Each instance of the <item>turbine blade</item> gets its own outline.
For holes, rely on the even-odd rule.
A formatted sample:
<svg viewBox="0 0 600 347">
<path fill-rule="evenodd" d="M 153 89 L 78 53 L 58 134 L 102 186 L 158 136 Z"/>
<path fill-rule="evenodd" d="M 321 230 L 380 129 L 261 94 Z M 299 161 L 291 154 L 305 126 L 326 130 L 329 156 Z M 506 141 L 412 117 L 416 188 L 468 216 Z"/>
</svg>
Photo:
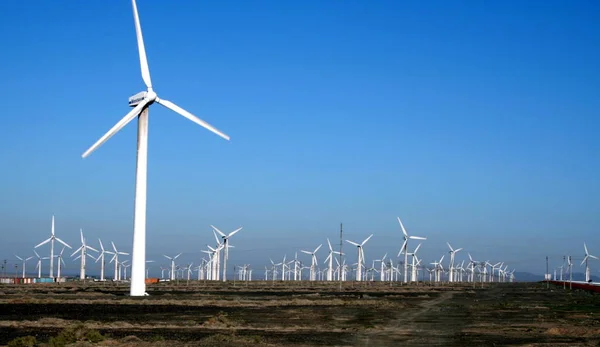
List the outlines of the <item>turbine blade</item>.
<svg viewBox="0 0 600 347">
<path fill-rule="evenodd" d="M 322 244 L 320 244 L 314 251 L 313 253 L 315 253 L 321 248 Z"/>
<path fill-rule="evenodd" d="M 34 247 L 35 248 L 37 248 L 51 241 L 51 238 L 50 238 L 46 240 Z"/>
<path fill-rule="evenodd" d="M 19 260 L 23 261 L 23 258 L 19 257 L 21 256 L 15 255 L 15 258 L 16 256 Z"/>
<path fill-rule="evenodd" d="M 223 237 L 226 237 L 226 234 L 225 234 L 219 230 L 219 229 L 212 225 L 211 226 L 212 228 Z"/>
<path fill-rule="evenodd" d="M 406 238 L 407 236 L 408 238 L 408 235 L 406 231 L 400 218 L 398 216 L 397 218 L 401 227 L 402 231 Z"/>
<path fill-rule="evenodd" d="M 229 234 L 228 233 L 227 238 L 229 238 L 241 230 L 244 227 L 241 227 L 233 231 Z"/>
<path fill-rule="evenodd" d="M 406 238 L 397 256 L 398 257 L 402 254 L 403 250 L 404 252 L 407 245 L 407 241 Z"/>
<path fill-rule="evenodd" d="M 413 236 L 408 237 L 411 239 L 420 240 L 426 240 L 426 238 L 425 237 Z"/>
<path fill-rule="evenodd" d="M 133 9 L 135 24 L 138 46 L 142 77 L 148 89 L 152 89 L 152 85 L 149 70 L 145 49 L 139 17 L 135 0 L 132 0 Z"/>
<path fill-rule="evenodd" d="M 214 127 L 185 110 L 173 103 L 169 101 L 164 99 L 156 98 L 156 102 L 166 107 L 188 119 L 193 122 L 201 126 L 223 138 L 230 141 L 230 137 Z"/>
<path fill-rule="evenodd" d="M 422 244 L 421 243 L 419 244 L 418 245 L 415 249 L 413 253 L 416 255 L 416 254 L 421 246 Z"/>
<path fill-rule="evenodd" d="M 454 250 L 450 244 L 449 243 L 448 241 L 447 244 L 449 248 L 453 253 L 454 251 Z"/>
<path fill-rule="evenodd" d="M 361 245 L 357 243 L 349 240 L 347 240 L 345 241 L 355 246 L 359 246 Z"/>
<path fill-rule="evenodd" d="M 361 244 L 361 246 L 362 246 L 367 243 L 367 241 L 374 235 L 372 234 L 364 240 Z"/>
<path fill-rule="evenodd" d="M 59 242 L 63 244 L 65 246 L 72 249 L 72 247 L 67 244 L 67 243 L 60 239 L 56 237 L 55 239 Z"/>
<path fill-rule="evenodd" d="M 95 143 L 86 151 L 82 154 L 82 158 L 86 158 L 88 156 L 119 131 L 137 116 L 148 103 L 148 99 L 144 99 L 134 108 L 128 113 L 118 122 L 105 134 Z"/>
</svg>

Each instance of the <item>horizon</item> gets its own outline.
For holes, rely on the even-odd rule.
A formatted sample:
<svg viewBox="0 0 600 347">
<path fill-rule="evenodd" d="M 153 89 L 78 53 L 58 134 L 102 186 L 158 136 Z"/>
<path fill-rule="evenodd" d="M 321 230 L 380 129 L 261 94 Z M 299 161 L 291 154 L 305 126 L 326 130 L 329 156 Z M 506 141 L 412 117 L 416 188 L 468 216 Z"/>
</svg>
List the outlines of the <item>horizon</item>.
<svg viewBox="0 0 600 347">
<path fill-rule="evenodd" d="M 455 2 L 409 3 L 322 2 L 282 3 L 273 1 L 200 3 L 138 1 L 138 7 L 153 84 L 158 93 L 232 136 L 228 142 L 173 113 L 155 106 L 150 113 L 146 259 L 154 260 L 182 252 L 181 263 L 198 262 L 206 244 L 214 244 L 210 224 L 226 233 L 243 226 L 231 240 L 229 265 L 249 263 L 256 272 L 285 255 L 309 262 L 310 257 L 299 250 L 314 250 L 320 243 L 319 266 L 326 255 L 327 237 L 338 251 L 340 222 L 344 225 L 343 240 L 361 241 L 374 234 L 365 247 L 367 265 L 387 253 L 395 259 L 403 240 L 396 216 L 401 218 L 409 234 L 427 237 L 418 254 L 427 264 L 448 253 L 447 243 L 464 250 L 457 254 L 457 264 L 470 253 L 476 260 L 503 261 L 518 272 L 545 273 L 546 255 L 557 266 L 570 254 L 577 269 L 584 255 L 584 241 L 592 255 L 600 254 L 600 171 L 599 102 L 596 93 L 600 86 L 600 24 L 596 19 L 600 4 L 595 1 L 524 3 L 515 0 L 498 3 Z M 0 261 L 33 255 L 33 247 L 50 236 L 50 218 L 56 216 L 56 235 L 77 249 L 81 227 L 90 245 L 97 249 L 97 238 L 115 242 L 119 250 L 132 253 L 136 126 L 131 123 L 86 160 L 80 155 L 129 110 L 127 99 L 143 89 L 130 1 L 104 3 L 6 3 L 0 17 L 0 44 L 9 48 L 0 58 L 0 69 L 4 127 L 0 127 L 0 159 L 5 165 L 0 203 Z M 350 259 L 356 259 L 356 249 L 344 241 L 343 250 Z M 600 268 L 600 262 L 590 261 L 592 275 Z M 47 257 L 47 245 L 37 251 Z M 419 243 L 410 241 L 409 251 Z"/>
</svg>

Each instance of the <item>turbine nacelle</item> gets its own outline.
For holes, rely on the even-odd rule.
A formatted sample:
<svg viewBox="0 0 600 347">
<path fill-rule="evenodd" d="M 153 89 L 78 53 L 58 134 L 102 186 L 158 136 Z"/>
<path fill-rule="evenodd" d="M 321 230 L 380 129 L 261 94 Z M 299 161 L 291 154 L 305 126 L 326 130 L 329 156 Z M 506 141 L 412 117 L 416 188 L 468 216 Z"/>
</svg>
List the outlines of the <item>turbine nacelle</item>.
<svg viewBox="0 0 600 347">
<path fill-rule="evenodd" d="M 145 99 L 148 93 L 147 91 L 142 91 L 130 97 L 129 98 L 129 105 L 130 107 L 134 107 L 138 105 L 141 101 Z"/>
</svg>

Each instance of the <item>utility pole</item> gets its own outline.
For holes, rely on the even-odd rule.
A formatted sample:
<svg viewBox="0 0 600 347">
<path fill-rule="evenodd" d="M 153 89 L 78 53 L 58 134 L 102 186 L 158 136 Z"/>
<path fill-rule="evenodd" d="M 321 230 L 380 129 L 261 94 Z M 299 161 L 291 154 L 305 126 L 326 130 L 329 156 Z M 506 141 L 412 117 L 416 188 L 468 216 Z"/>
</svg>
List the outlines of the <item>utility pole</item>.
<svg viewBox="0 0 600 347">
<path fill-rule="evenodd" d="M 546 276 L 545 274 L 546 279 L 547 289 L 549 289 L 549 280 L 548 276 L 549 276 L 548 260 L 548 256 L 546 256 Z"/>
<path fill-rule="evenodd" d="M 3 277 L 6 277 L 6 271 L 7 261 L 8 260 L 4 259 L 2 268 L 3 272 Z"/>
<path fill-rule="evenodd" d="M 339 285 L 339 289 L 340 293 L 342 289 L 342 271 L 344 270 L 342 264 L 342 256 L 343 236 L 343 225 L 344 224 L 340 223 L 340 245 L 339 264 L 339 271 L 338 275 Z"/>
</svg>

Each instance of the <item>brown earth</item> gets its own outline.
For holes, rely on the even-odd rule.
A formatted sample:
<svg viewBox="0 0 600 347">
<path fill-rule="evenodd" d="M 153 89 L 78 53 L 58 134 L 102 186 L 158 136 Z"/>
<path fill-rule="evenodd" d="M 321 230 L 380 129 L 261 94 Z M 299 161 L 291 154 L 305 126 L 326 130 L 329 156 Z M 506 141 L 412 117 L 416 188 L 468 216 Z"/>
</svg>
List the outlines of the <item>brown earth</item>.
<svg viewBox="0 0 600 347">
<path fill-rule="evenodd" d="M 434 286 L 375 283 L 344 283 L 341 291 L 336 283 L 285 282 L 216 283 L 206 282 L 157 283 L 148 287 L 149 296 L 141 298 L 127 296 L 127 287 L 106 283 L 76 284 L 0 285 L 0 346 L 18 337 L 32 335 L 43 345 L 67 327 L 98 331 L 108 339 L 95 343 L 80 341 L 72 346 L 410 346 L 597 346 L 600 341 L 600 296 L 586 292 L 564 290 L 558 287 L 547 289 L 544 284 L 523 283 L 476 285 L 442 285 Z"/>
</svg>

